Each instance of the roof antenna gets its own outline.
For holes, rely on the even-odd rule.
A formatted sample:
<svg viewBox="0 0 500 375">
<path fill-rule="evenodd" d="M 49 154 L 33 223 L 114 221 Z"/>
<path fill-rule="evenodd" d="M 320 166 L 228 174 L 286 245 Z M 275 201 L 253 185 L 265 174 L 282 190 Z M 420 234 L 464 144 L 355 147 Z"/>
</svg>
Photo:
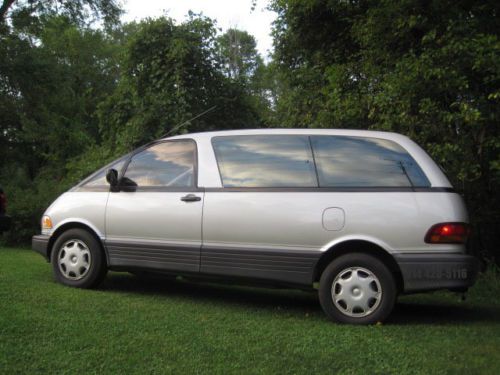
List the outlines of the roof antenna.
<svg viewBox="0 0 500 375">
<path fill-rule="evenodd" d="M 176 126 L 171 129 L 166 133 L 159 138 L 164 138 L 168 136 L 190 122 L 195 120 L 199 118 L 216 109 L 217 106 L 215 104 L 214 106 L 208 109 L 192 118 Z"/>
</svg>

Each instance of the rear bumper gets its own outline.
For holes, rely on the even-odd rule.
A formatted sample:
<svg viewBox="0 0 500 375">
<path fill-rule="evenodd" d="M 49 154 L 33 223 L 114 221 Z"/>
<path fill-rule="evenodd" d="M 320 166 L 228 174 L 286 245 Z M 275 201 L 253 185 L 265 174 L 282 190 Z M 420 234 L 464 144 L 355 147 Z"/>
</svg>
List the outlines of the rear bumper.
<svg viewBox="0 0 500 375">
<path fill-rule="evenodd" d="M 478 259 L 469 255 L 457 254 L 437 254 L 399 254 L 395 255 L 395 259 L 399 265 L 402 274 L 404 285 L 404 293 L 411 293 L 441 289 L 448 289 L 460 291 L 464 291 L 468 288 L 473 285 L 476 280 L 480 266 Z"/>
<path fill-rule="evenodd" d="M 0 233 L 1 233 L 10 229 L 11 223 L 11 217 L 6 215 L 0 215 Z"/>
<path fill-rule="evenodd" d="M 32 237 L 32 249 L 40 254 L 48 261 L 49 261 L 48 251 L 48 247 L 50 236 L 46 235 L 36 235 Z"/>
</svg>

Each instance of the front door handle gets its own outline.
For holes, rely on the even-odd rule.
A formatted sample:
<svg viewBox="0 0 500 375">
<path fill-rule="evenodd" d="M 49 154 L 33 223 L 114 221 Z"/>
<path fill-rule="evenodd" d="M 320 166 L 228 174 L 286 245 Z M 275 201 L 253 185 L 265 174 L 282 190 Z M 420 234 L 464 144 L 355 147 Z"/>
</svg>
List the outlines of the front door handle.
<svg viewBox="0 0 500 375">
<path fill-rule="evenodd" d="M 190 202 L 201 201 L 201 197 L 197 196 L 193 194 L 188 194 L 188 195 L 181 197 L 181 201 L 188 202 Z"/>
</svg>

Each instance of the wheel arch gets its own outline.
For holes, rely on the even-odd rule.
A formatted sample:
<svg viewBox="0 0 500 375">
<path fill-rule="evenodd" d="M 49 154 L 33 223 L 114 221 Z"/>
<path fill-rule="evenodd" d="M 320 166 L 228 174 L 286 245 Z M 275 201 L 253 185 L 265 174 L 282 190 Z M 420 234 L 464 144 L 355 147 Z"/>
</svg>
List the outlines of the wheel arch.
<svg viewBox="0 0 500 375">
<path fill-rule="evenodd" d="M 109 264 L 108 260 L 108 256 L 104 242 L 97 232 L 92 226 L 82 222 L 78 221 L 67 221 L 57 227 L 50 237 L 48 244 L 47 250 L 47 256 L 50 261 L 51 258 L 54 244 L 61 235 L 68 230 L 73 229 L 82 229 L 88 232 L 98 241 L 105 256 L 106 263 Z"/>
<path fill-rule="evenodd" d="M 313 282 L 319 282 L 320 279 L 323 272 L 332 261 L 340 256 L 351 253 L 361 253 L 373 256 L 383 262 L 389 269 L 393 275 L 395 280 L 398 292 L 402 292 L 404 289 L 404 282 L 400 267 L 392 255 L 379 245 L 366 240 L 357 240 L 351 239 L 334 245 L 324 252 L 316 263 L 313 273 Z"/>
</svg>

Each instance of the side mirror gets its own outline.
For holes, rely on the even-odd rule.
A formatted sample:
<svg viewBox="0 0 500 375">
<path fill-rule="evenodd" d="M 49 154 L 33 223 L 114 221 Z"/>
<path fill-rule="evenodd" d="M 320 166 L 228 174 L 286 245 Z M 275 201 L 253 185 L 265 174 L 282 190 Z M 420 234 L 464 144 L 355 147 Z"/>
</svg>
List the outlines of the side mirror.
<svg viewBox="0 0 500 375">
<path fill-rule="evenodd" d="M 117 170 L 113 169 L 109 169 L 107 172 L 106 177 L 107 182 L 109 183 L 111 187 L 116 187 L 118 184 L 118 174 Z"/>
<path fill-rule="evenodd" d="M 126 192 L 135 192 L 137 189 L 138 184 L 129 178 L 124 176 L 121 180 L 120 183 L 120 190 Z"/>
</svg>

